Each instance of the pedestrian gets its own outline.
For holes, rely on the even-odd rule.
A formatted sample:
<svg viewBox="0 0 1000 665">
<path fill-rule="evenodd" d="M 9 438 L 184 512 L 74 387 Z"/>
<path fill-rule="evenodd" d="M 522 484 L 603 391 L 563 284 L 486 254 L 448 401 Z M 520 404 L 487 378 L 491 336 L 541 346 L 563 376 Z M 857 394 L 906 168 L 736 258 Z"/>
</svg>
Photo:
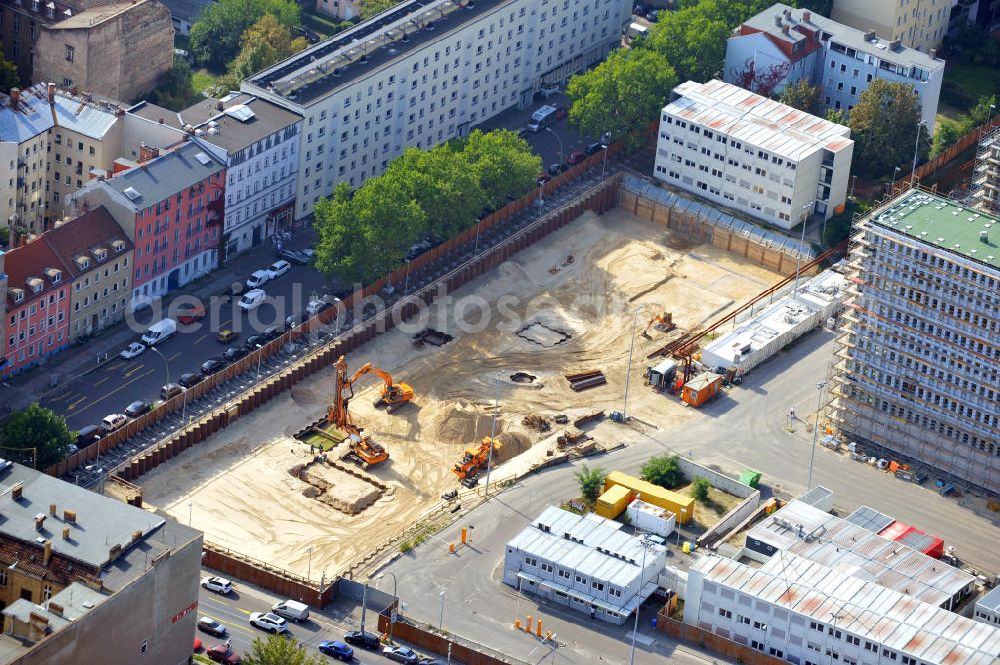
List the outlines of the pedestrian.
<svg viewBox="0 0 1000 665">
<path fill-rule="evenodd" d="M 590 611 L 590 617 L 592 620 L 595 619 L 596 615 L 596 608 L 593 606 L 591 606 Z"/>
<path fill-rule="evenodd" d="M 231 642 L 232 642 L 231 638 L 230 638 L 226 640 L 225 645 L 227 648 L 227 649 L 231 648 Z"/>
<path fill-rule="evenodd" d="M 789 416 L 790 420 L 794 420 L 796 416 L 795 415 L 795 409 L 793 405 L 790 409 Z"/>
</svg>

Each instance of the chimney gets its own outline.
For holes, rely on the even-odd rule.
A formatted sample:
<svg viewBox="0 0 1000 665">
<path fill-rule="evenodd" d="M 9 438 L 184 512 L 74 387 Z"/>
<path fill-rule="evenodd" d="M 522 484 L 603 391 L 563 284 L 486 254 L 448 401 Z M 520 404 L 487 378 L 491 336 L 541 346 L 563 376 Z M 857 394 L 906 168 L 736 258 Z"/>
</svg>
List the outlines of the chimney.
<svg viewBox="0 0 1000 665">
<path fill-rule="evenodd" d="M 75 97 L 79 94 L 79 89 L 77 85 L 73 85 L 70 89 L 70 94 Z"/>
<path fill-rule="evenodd" d="M 781 27 L 783 22 L 782 19 L 781 15 L 775 15 L 774 20 L 775 26 L 780 27 Z"/>
<path fill-rule="evenodd" d="M 56 515 L 57 508 L 56 504 L 52 503 L 54 504 L 50 504 L 49 510 L 49 514 L 52 516 Z"/>
<path fill-rule="evenodd" d="M 44 544 L 44 550 L 43 565 L 48 566 L 49 562 L 51 558 L 52 550 L 52 544 L 50 540 L 46 540 Z"/>
<path fill-rule="evenodd" d="M 807 10 L 803 12 L 802 17 L 802 21 L 807 23 L 810 22 L 811 18 L 811 12 Z"/>
<path fill-rule="evenodd" d="M 782 26 L 782 33 L 786 35 L 789 34 L 790 25 L 786 24 Z"/>
<path fill-rule="evenodd" d="M 785 9 L 784 8 L 783 13 L 786 19 L 791 19 L 791 10 L 789 9 Z"/>
<path fill-rule="evenodd" d="M 889 45 L 889 49 L 893 51 L 900 49 L 901 45 L 901 40 L 897 39 L 891 41 Z"/>
<path fill-rule="evenodd" d="M 48 611 L 53 614 L 62 618 L 64 610 L 63 606 L 57 603 L 50 601 L 48 607 Z"/>
<path fill-rule="evenodd" d="M 11 494 L 12 500 L 18 501 L 22 498 L 23 489 L 23 485 L 20 481 L 11 488 Z"/>
<path fill-rule="evenodd" d="M 163 123 L 164 125 L 164 118 L 160 117 L 158 120 L 158 123 L 162 125 Z"/>
<path fill-rule="evenodd" d="M 62 532 L 62 536 L 63 540 L 69 540 L 69 537 L 70 529 L 68 526 L 63 528 Z"/>
<path fill-rule="evenodd" d="M 871 41 L 876 39 L 877 37 L 876 31 L 872 29 L 866 32 L 864 37 L 865 41 Z"/>
<path fill-rule="evenodd" d="M 46 516 L 42 513 L 38 513 L 35 517 L 35 525 L 36 531 L 42 531 L 43 527 Z"/>
<path fill-rule="evenodd" d="M 131 538 L 131 542 L 134 543 L 138 541 L 142 538 L 142 531 L 140 530 L 136 530 L 138 531 L 134 531 Z"/>
<path fill-rule="evenodd" d="M 222 111 L 224 110 L 224 106 L 223 102 L 219 101 L 218 101 L 215 106 L 216 110 L 218 111 Z"/>
<path fill-rule="evenodd" d="M 21 89 L 16 87 L 15 87 L 10 90 L 10 95 L 11 109 L 17 110 L 19 106 Z"/>
<path fill-rule="evenodd" d="M 145 143 L 140 143 L 139 152 L 139 162 L 142 163 L 146 162 L 159 156 L 159 148 L 147 146 Z"/>
<path fill-rule="evenodd" d="M 54 83 L 48 83 L 48 101 L 50 105 L 53 105 L 55 101 L 55 91 L 56 87 Z"/>
<path fill-rule="evenodd" d="M 85 91 L 82 96 L 83 96 L 84 101 L 88 102 L 88 103 L 93 101 L 93 96 L 92 92 L 88 91 Z"/>
<path fill-rule="evenodd" d="M 64 509 L 63 514 L 63 520 L 68 523 L 76 523 L 77 516 L 75 511 L 68 509 Z"/>
</svg>

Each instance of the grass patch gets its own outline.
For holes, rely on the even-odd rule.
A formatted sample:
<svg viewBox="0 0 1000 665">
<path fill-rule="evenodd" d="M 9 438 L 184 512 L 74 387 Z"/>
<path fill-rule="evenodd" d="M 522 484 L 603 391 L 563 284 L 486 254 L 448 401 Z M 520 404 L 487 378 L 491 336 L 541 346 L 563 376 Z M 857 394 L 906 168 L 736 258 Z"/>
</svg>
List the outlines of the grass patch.
<svg viewBox="0 0 1000 665">
<path fill-rule="evenodd" d="M 399 547 L 400 552 L 405 554 L 416 547 L 425 542 L 435 529 L 431 524 L 420 525 L 412 536 L 400 542 Z"/>
<path fill-rule="evenodd" d="M 212 665 L 213 661 L 212 661 L 207 657 L 203 655 L 199 654 L 193 654 L 193 662 L 208 665 Z"/>
<path fill-rule="evenodd" d="M 950 81 L 961 87 L 973 101 L 981 97 L 996 94 L 1000 85 L 1000 77 L 993 67 L 983 65 L 947 63 L 944 76 L 945 81 Z"/>
<path fill-rule="evenodd" d="M 218 80 L 219 76 L 213 74 L 205 68 L 201 68 L 192 73 L 192 84 L 193 90 L 197 93 L 201 93 L 216 82 Z"/>
<path fill-rule="evenodd" d="M 739 498 L 713 487 L 709 487 L 707 501 L 695 501 L 694 514 L 694 521 L 706 527 L 710 527 L 716 523 L 717 519 L 727 513 L 740 502 Z M 688 483 L 683 486 L 673 490 L 685 496 L 692 496 L 693 483 Z"/>
<path fill-rule="evenodd" d="M 325 453 L 346 439 L 347 435 L 335 429 L 327 430 L 325 435 L 315 431 L 310 432 L 301 439 L 303 443 L 318 447 Z"/>
</svg>

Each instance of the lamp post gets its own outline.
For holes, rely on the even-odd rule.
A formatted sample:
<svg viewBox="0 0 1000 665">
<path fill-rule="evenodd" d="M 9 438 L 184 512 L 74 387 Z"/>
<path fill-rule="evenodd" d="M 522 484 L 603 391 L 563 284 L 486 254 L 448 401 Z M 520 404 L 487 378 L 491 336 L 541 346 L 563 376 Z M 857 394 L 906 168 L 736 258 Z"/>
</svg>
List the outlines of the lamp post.
<svg viewBox="0 0 1000 665">
<path fill-rule="evenodd" d="M 558 134 L 551 129 L 551 127 L 546 127 L 545 130 L 551 134 L 556 137 L 559 147 L 559 164 L 561 165 L 563 162 L 563 144 L 561 138 Z"/>
<path fill-rule="evenodd" d="M 188 504 L 189 510 L 189 520 L 188 525 L 190 528 L 192 523 L 193 509 L 193 502 L 189 502 Z"/>
<path fill-rule="evenodd" d="M 382 580 L 387 574 L 392 577 L 393 585 L 393 604 L 398 606 L 397 585 L 397 580 L 395 574 L 389 570 L 378 575 L 374 580 Z M 394 609 L 389 618 L 389 623 L 388 640 L 391 644 L 392 640 L 393 627 L 396 612 Z"/>
<path fill-rule="evenodd" d="M 365 618 L 366 612 L 366 605 L 368 586 L 367 580 L 364 584 L 362 602 L 362 610 L 360 622 L 360 631 L 364 633 Z"/>
<path fill-rule="evenodd" d="M 640 537 L 640 544 L 643 550 L 639 579 L 639 587 L 636 594 L 637 600 L 637 604 L 635 610 L 635 619 L 630 651 L 629 665 L 634 665 L 635 659 L 635 647 L 639 622 L 639 615 L 642 602 L 641 594 L 645 582 L 644 578 L 646 553 L 649 546 L 646 533 Z"/>
<path fill-rule="evenodd" d="M 170 384 L 170 374 L 169 363 L 166 357 L 157 349 L 153 346 L 150 346 L 149 349 L 154 352 L 162 358 L 164 362 L 167 379 L 165 383 Z"/>
<path fill-rule="evenodd" d="M 262 350 L 263 346 L 257 343 L 256 348 L 258 351 L 257 375 L 257 382 L 261 381 L 260 380 L 260 372 L 262 357 Z"/>
<path fill-rule="evenodd" d="M 606 168 L 608 147 L 607 143 L 602 143 L 603 150 L 602 173 L 601 178 L 603 182 L 606 172 Z"/>
<path fill-rule="evenodd" d="M 890 186 L 889 194 L 891 197 L 894 193 L 894 184 L 897 177 L 901 170 L 901 167 L 897 166 L 894 169 L 893 177 Z"/>
<path fill-rule="evenodd" d="M 311 579 L 311 561 L 313 549 L 312 545 L 308 549 L 308 553 L 307 576 L 307 580 Z"/>
<path fill-rule="evenodd" d="M 925 126 L 925 121 L 921 120 L 918 124 L 916 133 L 914 153 L 911 175 L 910 187 L 912 188 L 915 185 L 916 173 L 915 173 L 917 165 L 919 146 L 919 140 L 921 136 L 922 130 Z"/>
<path fill-rule="evenodd" d="M 825 382 L 819 382 L 817 385 L 817 409 L 815 419 L 811 454 L 808 474 L 807 487 L 807 491 L 812 488 L 813 465 L 815 456 L 818 435 L 819 413 L 821 406 L 822 391 L 825 386 Z"/>
<path fill-rule="evenodd" d="M 634 348 L 635 332 L 637 321 L 637 314 L 645 307 L 639 306 L 634 310 L 632 332 L 627 368 L 625 387 L 624 391 L 622 415 L 623 417 L 623 422 L 627 421 L 627 402 L 632 360 Z"/>
<path fill-rule="evenodd" d="M 517 600 L 515 612 L 515 623 L 519 616 L 519 607 L 521 599 L 521 586 L 522 578 L 518 575 L 517 594 Z"/>
<path fill-rule="evenodd" d="M 440 593 L 441 603 L 439 621 L 439 631 L 443 631 L 443 619 L 445 599 L 445 592 L 443 589 Z"/>
<path fill-rule="evenodd" d="M 496 424 L 499 407 L 500 383 L 500 377 L 501 373 L 497 371 L 496 378 L 496 387 L 494 411 L 492 419 L 490 440 L 490 444 L 488 452 L 487 469 L 486 479 L 485 496 L 488 500 L 489 494 L 489 483 L 492 466 L 492 456 L 494 447 L 496 428 Z"/>
<path fill-rule="evenodd" d="M 686 516 L 686 509 L 681 508 L 680 511 L 680 518 L 675 526 L 675 530 L 677 535 L 677 546 L 680 547 L 680 532 L 679 528 L 680 524 L 683 520 L 684 516 Z"/>
<path fill-rule="evenodd" d="M 802 252 L 802 247 L 804 243 L 804 237 L 806 230 L 808 218 L 807 217 L 807 211 L 814 205 L 811 203 L 803 206 L 802 209 L 803 213 L 802 218 L 802 229 L 797 253 L 795 277 L 793 289 L 793 297 L 797 294 L 798 285 Z"/>
</svg>

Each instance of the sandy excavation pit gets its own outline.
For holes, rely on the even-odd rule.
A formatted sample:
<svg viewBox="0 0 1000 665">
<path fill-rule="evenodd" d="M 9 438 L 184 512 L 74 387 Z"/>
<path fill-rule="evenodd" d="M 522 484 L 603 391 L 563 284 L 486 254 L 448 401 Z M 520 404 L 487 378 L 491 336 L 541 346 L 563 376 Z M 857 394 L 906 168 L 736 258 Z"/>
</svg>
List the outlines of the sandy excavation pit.
<svg viewBox="0 0 1000 665">
<path fill-rule="evenodd" d="M 290 474 L 308 485 L 303 491 L 303 496 L 314 499 L 347 514 L 354 515 L 361 512 L 376 502 L 385 492 L 384 488 L 360 476 L 366 475 L 358 471 L 350 473 L 348 469 L 338 468 L 322 461 L 311 463 L 304 466 L 297 465 L 289 470 Z"/>
<path fill-rule="evenodd" d="M 351 406 L 355 421 L 389 450 L 391 460 L 365 472 L 387 488 L 368 506 L 352 516 L 320 500 L 326 494 L 348 503 L 371 500 L 378 487 L 342 472 L 324 468 L 318 479 L 331 485 L 323 492 L 287 472 L 312 460 L 308 447 L 290 436 L 324 414 L 332 395 L 333 371 L 320 372 L 203 443 L 139 479 L 146 502 L 178 517 L 205 531 L 207 541 L 305 575 L 312 547 L 312 577 L 335 575 L 375 547 L 396 537 L 409 525 L 440 504 L 440 494 L 460 487 L 452 469 L 466 450 L 489 436 L 498 373 L 501 381 L 497 439 L 503 444 L 494 478 L 516 473 L 545 458 L 545 452 L 575 419 L 592 411 L 620 409 L 635 308 L 644 307 L 636 322 L 640 332 L 653 315 L 670 312 L 679 329 L 667 334 L 650 328 L 650 340 L 636 334 L 629 406 L 636 416 L 662 429 L 699 413 L 641 385 L 648 352 L 776 283 L 780 275 L 708 245 L 694 245 L 664 228 L 616 210 L 600 217 L 589 213 L 451 295 L 454 303 L 448 310 L 432 305 L 429 318 L 418 325 L 384 334 L 346 358 L 350 372 L 370 361 L 415 388 L 415 400 L 390 414 L 372 407 L 381 383 L 374 376 L 359 380 Z M 489 318 L 488 325 L 459 325 L 453 316 L 464 296 L 476 295 Z M 573 393 L 563 375 L 585 370 L 602 370 L 608 383 L 580 393 Z M 517 335 L 536 322 L 569 337 L 549 347 Z M 532 413 L 554 423 L 556 415 L 568 415 L 569 425 L 556 425 L 544 434 L 523 424 Z M 443 346 L 415 343 L 415 335 L 428 328 L 454 337 Z M 478 324 L 480 310 L 466 307 L 468 320 Z M 540 340 L 557 339 L 559 335 L 544 333 Z"/>
</svg>

